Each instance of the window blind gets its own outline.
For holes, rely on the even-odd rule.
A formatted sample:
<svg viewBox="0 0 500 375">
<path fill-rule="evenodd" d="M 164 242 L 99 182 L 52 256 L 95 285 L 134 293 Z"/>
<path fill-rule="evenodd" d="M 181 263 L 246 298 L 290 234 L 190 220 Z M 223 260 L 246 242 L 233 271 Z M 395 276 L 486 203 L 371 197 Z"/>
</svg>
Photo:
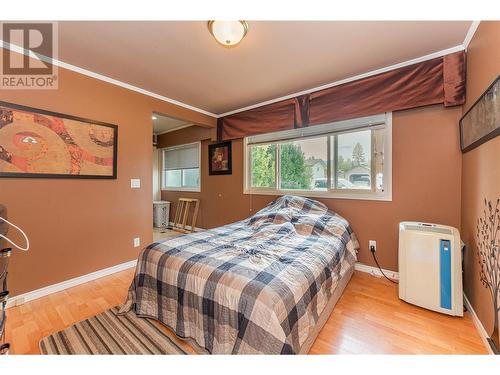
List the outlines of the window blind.
<svg viewBox="0 0 500 375">
<path fill-rule="evenodd" d="M 262 143 L 286 141 L 291 139 L 311 137 L 343 132 L 358 131 L 364 129 L 376 129 L 384 126 L 386 122 L 386 114 L 382 114 L 378 115 L 370 116 L 354 119 L 335 122 L 332 123 L 288 130 L 278 132 L 268 133 L 247 137 L 247 144 L 249 145 Z"/>
<path fill-rule="evenodd" d="M 199 168 L 199 144 L 192 144 L 183 146 L 165 150 L 164 153 L 164 170 L 175 170 L 184 169 Z"/>
</svg>

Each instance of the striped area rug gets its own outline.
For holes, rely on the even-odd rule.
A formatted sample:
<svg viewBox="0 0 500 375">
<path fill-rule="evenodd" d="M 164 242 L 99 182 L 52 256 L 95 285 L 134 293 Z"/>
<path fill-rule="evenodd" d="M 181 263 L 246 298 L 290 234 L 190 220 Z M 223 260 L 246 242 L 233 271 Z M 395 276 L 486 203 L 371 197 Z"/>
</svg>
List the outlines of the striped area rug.
<svg viewBox="0 0 500 375">
<path fill-rule="evenodd" d="M 123 315 L 117 315 L 119 308 L 115 307 L 100 314 L 75 324 L 64 330 L 43 338 L 39 343 L 41 354 L 187 354 L 183 349 L 151 322 L 147 319 L 137 317 L 133 311 L 127 313 Z"/>
</svg>

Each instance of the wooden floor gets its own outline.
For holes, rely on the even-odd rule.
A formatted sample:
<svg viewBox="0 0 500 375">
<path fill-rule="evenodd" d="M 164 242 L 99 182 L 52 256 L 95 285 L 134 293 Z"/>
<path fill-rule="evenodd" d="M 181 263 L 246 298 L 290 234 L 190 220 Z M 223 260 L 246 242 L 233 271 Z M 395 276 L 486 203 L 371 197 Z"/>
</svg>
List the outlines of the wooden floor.
<svg viewBox="0 0 500 375">
<path fill-rule="evenodd" d="M 153 228 L 153 241 L 155 242 L 163 240 L 172 237 L 176 237 L 182 234 L 180 232 L 164 228 Z"/>
<path fill-rule="evenodd" d="M 487 354 L 469 313 L 465 314 L 464 318 L 452 317 L 429 311 L 400 301 L 397 297 L 397 286 L 384 279 L 356 271 L 351 281 L 310 351 L 311 354 L 369 354 L 374 353 L 403 354 Z M 11 354 L 39 354 L 38 343 L 41 338 L 123 302 L 135 270 L 130 269 L 8 309 L 7 314 L 6 339 L 12 345 Z M 187 350 L 192 351 L 187 343 L 180 342 Z"/>
</svg>

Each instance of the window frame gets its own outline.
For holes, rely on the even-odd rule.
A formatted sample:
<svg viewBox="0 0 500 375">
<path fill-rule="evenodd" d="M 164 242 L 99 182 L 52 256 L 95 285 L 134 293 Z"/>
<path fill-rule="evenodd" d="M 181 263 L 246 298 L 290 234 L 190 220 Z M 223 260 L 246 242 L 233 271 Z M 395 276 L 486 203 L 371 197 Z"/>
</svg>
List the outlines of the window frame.
<svg viewBox="0 0 500 375">
<path fill-rule="evenodd" d="M 388 112 L 383 114 L 319 125 L 310 128 L 289 130 L 257 136 L 243 138 L 243 161 L 244 167 L 243 194 L 270 195 L 280 195 L 289 194 L 309 197 L 364 200 L 385 201 L 392 201 L 392 113 Z M 376 174 L 370 190 L 360 189 L 336 189 L 331 186 L 334 168 L 332 166 L 333 159 L 331 143 L 331 136 L 376 128 L 376 123 L 384 125 L 384 162 L 383 167 L 384 191 L 376 191 Z M 281 157 L 278 144 L 320 137 L 327 137 L 327 191 L 285 189 L 280 188 L 280 173 Z M 251 145 L 268 145 L 276 144 L 275 184 L 274 188 L 264 187 L 251 187 Z M 371 167 L 374 171 L 375 163 L 373 146 L 374 136 L 372 131 Z M 249 138 L 261 138 L 262 140 L 249 144 Z"/>
<path fill-rule="evenodd" d="M 202 175 L 201 158 L 201 141 L 197 141 L 199 142 L 194 142 L 168 147 L 161 148 L 161 189 L 162 191 L 195 192 L 201 192 L 201 179 Z M 164 185 L 165 181 L 165 152 L 184 148 L 186 148 L 193 145 L 197 145 L 198 152 L 198 156 L 199 182 L 197 187 L 168 187 Z M 182 183 L 182 173 L 181 175 L 181 185 Z M 181 170 L 188 169 L 189 168 L 185 168 Z"/>
</svg>

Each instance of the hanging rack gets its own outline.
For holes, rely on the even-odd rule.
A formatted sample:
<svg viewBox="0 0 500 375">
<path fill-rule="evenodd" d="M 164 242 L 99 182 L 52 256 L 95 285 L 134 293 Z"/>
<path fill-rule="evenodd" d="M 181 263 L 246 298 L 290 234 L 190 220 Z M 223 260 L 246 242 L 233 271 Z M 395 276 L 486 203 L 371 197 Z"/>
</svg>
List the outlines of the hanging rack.
<svg viewBox="0 0 500 375">
<path fill-rule="evenodd" d="M 30 246 L 30 244 L 29 239 L 24 231 L 19 227 L 7 220 L 7 219 L 0 216 L 0 223 L 1 225 L 3 221 L 4 222 L 18 230 L 21 233 L 25 240 L 26 244 L 24 247 L 20 246 L 14 242 L 4 235 L 0 233 L 0 239 L 3 239 L 18 249 L 22 251 L 28 251 Z"/>
<path fill-rule="evenodd" d="M 9 293 L 7 283 L 9 259 L 12 252 L 12 248 L 5 248 L 0 250 L 0 275 L 0 355 L 8 354 L 10 349 L 10 344 L 5 342 L 6 312 L 7 301 L 9 296 Z M 14 247 L 22 251 L 28 251 L 30 247 L 30 243 L 27 235 L 21 228 L 4 218 L 0 216 L 0 228 L 4 232 L 0 234 L 0 240 L 4 240 Z M 6 236 L 7 231 L 5 223 L 19 231 L 24 238 L 25 242 L 25 246 L 21 246 Z M 5 210 L 0 204 L 0 211 L 4 212 Z"/>
<path fill-rule="evenodd" d="M 10 248 L 0 250 L 0 258 L 2 261 L 3 268 L 0 272 L 0 279 L 1 283 L 0 294 L 0 355 L 4 354 L 8 354 L 10 346 L 8 343 L 5 343 L 6 310 L 6 306 L 9 294 L 9 292 L 7 289 L 7 275 L 8 263 L 11 252 Z"/>
</svg>

